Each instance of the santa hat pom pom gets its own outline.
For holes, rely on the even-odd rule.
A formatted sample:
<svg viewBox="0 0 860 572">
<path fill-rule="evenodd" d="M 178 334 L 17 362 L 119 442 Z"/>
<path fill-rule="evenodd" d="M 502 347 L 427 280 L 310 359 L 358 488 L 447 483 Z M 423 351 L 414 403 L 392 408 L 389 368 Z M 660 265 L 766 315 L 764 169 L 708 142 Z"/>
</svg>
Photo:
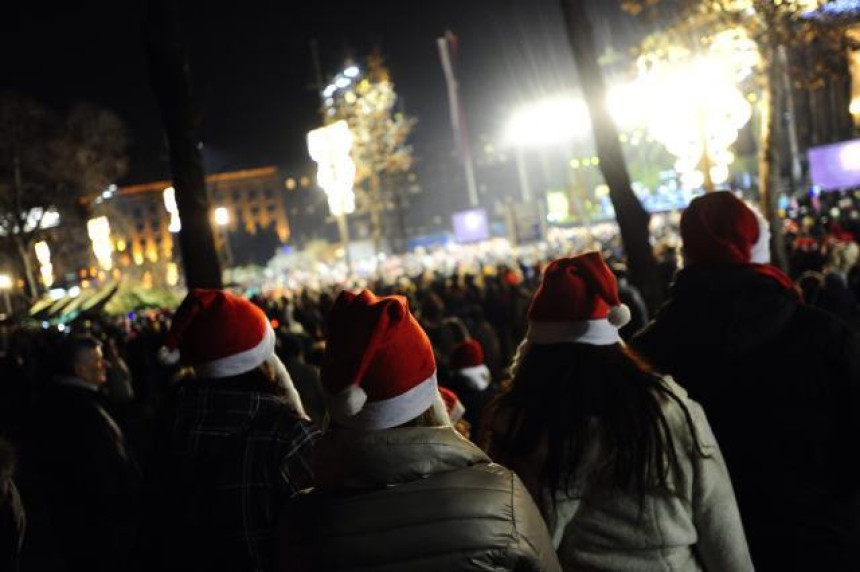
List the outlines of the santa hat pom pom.
<svg viewBox="0 0 860 572">
<path fill-rule="evenodd" d="M 178 364 L 180 359 L 180 353 L 178 349 L 174 349 L 172 350 L 165 346 L 162 346 L 157 353 L 157 359 L 162 365 L 169 366 Z"/>
<path fill-rule="evenodd" d="M 367 394 L 360 386 L 352 385 L 341 391 L 333 397 L 329 405 L 331 409 L 339 415 L 349 417 L 353 416 L 360 412 L 367 400 Z"/>
<path fill-rule="evenodd" d="M 629 307 L 624 304 L 620 304 L 611 307 L 607 315 L 607 320 L 614 326 L 620 328 L 630 322 L 631 318 L 631 313 Z"/>
</svg>

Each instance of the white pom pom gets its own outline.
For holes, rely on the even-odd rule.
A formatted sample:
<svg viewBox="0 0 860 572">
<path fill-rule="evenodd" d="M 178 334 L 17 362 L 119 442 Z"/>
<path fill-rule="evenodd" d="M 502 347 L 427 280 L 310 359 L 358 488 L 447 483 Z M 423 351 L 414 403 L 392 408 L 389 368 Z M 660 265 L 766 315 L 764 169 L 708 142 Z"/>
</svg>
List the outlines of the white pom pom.
<svg viewBox="0 0 860 572">
<path fill-rule="evenodd" d="M 630 322 L 631 318 L 631 313 L 629 308 L 626 304 L 622 304 L 611 307 L 607 316 L 607 320 L 613 325 L 620 328 Z"/>
<path fill-rule="evenodd" d="M 360 412 L 367 400 L 367 394 L 361 387 L 352 385 L 346 388 L 331 398 L 329 405 L 334 415 L 349 417 L 353 416 Z"/>
<path fill-rule="evenodd" d="M 165 346 L 162 346 L 157 353 L 157 359 L 162 365 L 169 366 L 175 365 L 179 363 L 180 357 L 180 353 L 178 349 L 171 350 Z"/>
</svg>

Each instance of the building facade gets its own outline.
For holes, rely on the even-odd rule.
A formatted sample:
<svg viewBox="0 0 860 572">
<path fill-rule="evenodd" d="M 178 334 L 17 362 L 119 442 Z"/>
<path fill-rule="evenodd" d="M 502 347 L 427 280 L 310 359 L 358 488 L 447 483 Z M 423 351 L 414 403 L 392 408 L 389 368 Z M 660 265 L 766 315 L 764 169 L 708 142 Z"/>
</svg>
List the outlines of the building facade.
<svg viewBox="0 0 860 572">
<path fill-rule="evenodd" d="M 279 244 L 287 244 L 291 239 L 290 204 L 295 202 L 299 195 L 313 197 L 320 192 L 315 186 L 308 172 L 298 169 L 296 173 L 285 174 L 274 165 L 208 175 L 206 180 L 216 244 L 228 263 L 236 253 L 230 253 L 229 237 L 252 236 L 262 232 L 275 233 Z M 182 227 L 175 204 L 175 195 L 171 198 L 171 181 L 162 180 L 136 185 L 121 187 L 113 198 L 103 203 L 101 209 L 109 218 L 114 246 L 114 259 L 118 269 L 139 267 L 145 271 L 179 260 L 176 232 Z M 293 205 L 294 216 L 301 216 L 304 208 Z"/>
</svg>

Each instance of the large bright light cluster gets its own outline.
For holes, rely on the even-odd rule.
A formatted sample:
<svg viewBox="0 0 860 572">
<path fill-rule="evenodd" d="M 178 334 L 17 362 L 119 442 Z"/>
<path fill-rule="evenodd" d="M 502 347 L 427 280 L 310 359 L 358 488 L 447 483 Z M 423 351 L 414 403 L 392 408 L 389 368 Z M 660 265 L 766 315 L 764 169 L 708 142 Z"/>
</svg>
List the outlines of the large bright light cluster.
<svg viewBox="0 0 860 572">
<path fill-rule="evenodd" d="M 590 120 L 587 107 L 582 99 L 568 97 L 556 97 L 521 107 L 515 113 L 508 125 L 504 138 L 510 144 L 526 147 L 534 147 L 552 145 L 582 138 L 590 132 Z"/>
<path fill-rule="evenodd" d="M 708 50 L 697 55 L 676 53 L 676 57 L 665 59 L 643 57 L 638 61 L 639 77 L 637 82 L 638 104 L 648 111 L 643 116 L 650 135 L 676 157 L 675 169 L 681 176 L 683 187 L 698 188 L 705 182 L 704 168 L 708 168 L 711 181 L 715 184 L 725 183 L 729 176 L 729 166 L 734 160 L 734 156 L 729 149 L 751 117 L 752 108 L 737 84 L 747 78 L 758 61 L 756 47 L 746 35 L 737 30 L 728 30 L 714 37 Z"/>
<path fill-rule="evenodd" d="M 607 89 L 606 106 L 610 115 L 619 127 L 628 130 L 645 127 L 651 137 L 660 143 L 676 158 L 675 169 L 680 174 L 684 188 L 700 188 L 706 180 L 703 170 L 707 165 L 711 181 L 718 185 L 728 180 L 730 164 L 735 160 L 730 148 L 753 114 L 751 105 L 738 86 L 749 77 L 759 60 L 757 46 L 741 29 L 729 29 L 714 36 L 706 49 L 695 55 L 682 46 L 672 46 L 658 54 L 644 54 L 637 62 L 638 75 L 633 82 L 611 86 Z M 507 144 L 522 147 L 550 146 L 590 137 L 591 123 L 587 108 L 582 98 L 568 96 L 551 98 L 524 106 L 515 111 L 506 128 L 504 138 Z"/>
<path fill-rule="evenodd" d="M 352 137 L 347 122 L 342 120 L 309 132 L 307 136 L 308 147 L 310 156 L 318 164 L 317 183 L 326 193 L 331 214 L 338 216 L 355 212 L 355 195 L 353 187 L 356 173 L 356 166 L 350 154 L 352 147 Z"/>
</svg>

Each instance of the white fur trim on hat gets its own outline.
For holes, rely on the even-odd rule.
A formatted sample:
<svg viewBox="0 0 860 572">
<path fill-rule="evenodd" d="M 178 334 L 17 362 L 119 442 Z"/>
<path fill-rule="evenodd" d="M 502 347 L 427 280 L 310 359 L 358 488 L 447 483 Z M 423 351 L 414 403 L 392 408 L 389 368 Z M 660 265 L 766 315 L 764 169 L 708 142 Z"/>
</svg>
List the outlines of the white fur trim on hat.
<svg viewBox="0 0 860 572">
<path fill-rule="evenodd" d="M 440 399 L 435 371 L 431 376 L 403 394 L 384 400 L 367 402 L 364 390 L 357 386 L 352 386 L 344 390 L 340 394 L 327 398 L 330 416 L 341 425 L 354 429 L 363 430 L 382 430 L 398 426 L 417 417 L 435 404 L 435 400 Z M 343 400 L 343 393 L 346 393 L 346 402 L 357 402 L 356 396 L 363 394 L 365 401 L 356 413 L 351 415 L 345 412 L 349 409 L 338 406 Z"/>
<path fill-rule="evenodd" d="M 619 329 L 629 323 L 631 319 L 631 313 L 629 307 L 623 303 L 610 308 L 607 317 L 608 322 Z"/>
<path fill-rule="evenodd" d="M 464 406 L 461 401 L 457 400 L 454 405 L 452 409 L 448 415 L 450 420 L 452 424 L 455 424 L 462 419 L 466 411 Z"/>
<path fill-rule="evenodd" d="M 159 363 L 165 366 L 170 366 L 178 364 L 180 360 L 180 353 L 178 349 L 172 350 L 165 346 L 161 346 L 157 352 L 157 359 Z"/>
<path fill-rule="evenodd" d="M 751 249 L 751 262 L 759 264 L 769 264 L 771 260 L 770 245 L 770 241 L 771 235 L 769 223 L 761 213 L 755 208 L 750 207 L 755 216 L 758 223 L 758 228 L 759 232 L 758 237 Z"/>
<path fill-rule="evenodd" d="M 525 339 L 534 344 L 581 343 L 595 345 L 609 345 L 621 342 L 618 327 L 614 325 L 607 319 L 597 319 L 572 322 L 531 322 Z"/>
<path fill-rule="evenodd" d="M 198 378 L 221 378 L 235 376 L 252 370 L 259 366 L 272 356 L 275 350 L 275 332 L 268 324 L 265 334 L 261 342 L 256 346 L 243 352 L 194 366 L 195 373 Z"/>
<path fill-rule="evenodd" d="M 463 377 L 465 385 L 474 390 L 481 391 L 485 390 L 491 384 L 491 374 L 489 368 L 483 363 L 478 365 L 454 370 L 454 373 Z"/>
<path fill-rule="evenodd" d="M 354 416 L 362 410 L 367 400 L 367 394 L 360 386 L 352 385 L 347 387 L 328 399 L 328 407 L 333 417 L 342 418 Z"/>
</svg>

